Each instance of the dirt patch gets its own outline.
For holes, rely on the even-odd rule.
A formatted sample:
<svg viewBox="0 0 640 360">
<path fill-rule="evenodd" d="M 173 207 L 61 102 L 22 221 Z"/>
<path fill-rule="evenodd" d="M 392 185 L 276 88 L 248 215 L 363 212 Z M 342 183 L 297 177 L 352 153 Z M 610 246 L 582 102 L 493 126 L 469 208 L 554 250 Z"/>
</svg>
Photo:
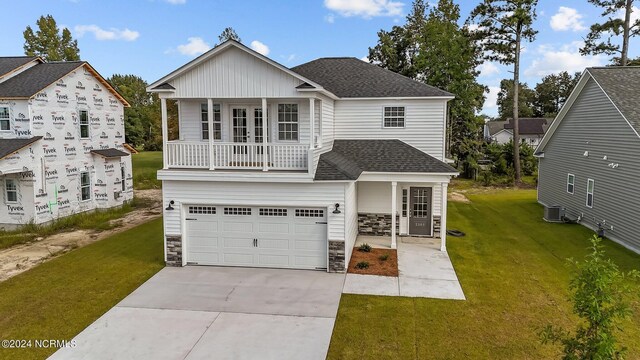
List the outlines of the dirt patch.
<svg viewBox="0 0 640 360">
<path fill-rule="evenodd" d="M 0 281 L 3 281 L 50 259 L 76 248 L 87 245 L 154 219 L 159 218 L 162 214 L 162 191 L 158 188 L 148 190 L 135 190 L 135 196 L 148 202 L 148 207 L 136 209 L 126 214 L 122 218 L 111 220 L 111 224 L 116 227 L 105 231 L 87 230 L 82 229 L 59 233 L 43 238 L 39 238 L 32 242 L 15 246 L 7 249 L 0 250 Z"/>
<path fill-rule="evenodd" d="M 464 194 L 460 192 L 450 192 L 448 195 L 449 202 L 450 201 L 466 203 L 471 203 L 470 199 Z"/>
<path fill-rule="evenodd" d="M 359 251 L 358 248 L 354 248 L 353 251 L 348 269 L 348 273 L 361 274 L 365 275 L 398 276 L 397 251 L 393 249 L 384 249 L 372 248 L 370 252 Z M 360 269 L 355 266 L 361 262 L 368 262 L 369 267 L 365 269 Z M 386 255 L 386 261 L 380 258 Z"/>
</svg>

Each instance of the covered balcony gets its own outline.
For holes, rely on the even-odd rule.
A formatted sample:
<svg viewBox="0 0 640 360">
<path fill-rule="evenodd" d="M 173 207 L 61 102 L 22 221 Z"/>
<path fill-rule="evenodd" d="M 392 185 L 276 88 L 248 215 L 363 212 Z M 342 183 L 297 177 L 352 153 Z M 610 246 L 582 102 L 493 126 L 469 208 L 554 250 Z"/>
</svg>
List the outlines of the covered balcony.
<svg viewBox="0 0 640 360">
<path fill-rule="evenodd" d="M 320 147 L 322 133 L 320 107 L 320 102 L 313 98 L 267 99 L 178 99 L 178 139 L 168 141 L 167 98 L 161 98 L 162 112 L 164 169 L 240 170 L 261 171 L 284 171 L 303 172 L 312 171 L 314 152 Z"/>
</svg>

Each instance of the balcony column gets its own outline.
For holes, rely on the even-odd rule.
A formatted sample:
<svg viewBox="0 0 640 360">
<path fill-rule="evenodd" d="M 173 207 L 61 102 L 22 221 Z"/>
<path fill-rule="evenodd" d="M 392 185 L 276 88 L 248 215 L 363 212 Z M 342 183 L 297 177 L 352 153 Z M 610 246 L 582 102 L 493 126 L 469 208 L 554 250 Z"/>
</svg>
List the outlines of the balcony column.
<svg viewBox="0 0 640 360">
<path fill-rule="evenodd" d="M 165 98 L 161 98 L 161 117 L 162 137 L 163 145 L 162 143 L 163 155 L 163 169 L 168 169 L 168 158 L 169 152 L 168 145 L 168 125 L 167 106 Z"/>
<path fill-rule="evenodd" d="M 213 108 L 213 99 L 208 98 L 207 101 L 207 106 L 208 104 L 207 111 L 208 130 L 209 154 L 209 170 L 215 170 L 214 161 L 214 140 L 215 132 L 213 126 L 214 113 Z"/>
<path fill-rule="evenodd" d="M 307 158 L 308 160 L 308 171 L 311 175 L 313 171 L 313 153 L 315 146 L 315 98 L 309 98 L 309 112 L 310 122 L 309 120 L 310 125 L 309 138 L 310 136 L 309 145 L 309 153 Z"/>
<path fill-rule="evenodd" d="M 269 128 L 268 113 L 267 100 L 266 98 L 262 98 L 261 106 L 262 110 L 262 116 L 263 148 L 263 171 L 268 171 L 268 138 Z"/>
<path fill-rule="evenodd" d="M 446 241 L 447 219 L 447 199 L 448 193 L 447 195 L 448 183 L 441 183 L 441 222 L 440 226 L 441 246 L 441 251 L 446 252 Z"/>
<path fill-rule="evenodd" d="M 397 222 L 396 218 L 397 208 L 397 182 L 392 180 L 391 185 L 392 189 L 391 190 L 391 203 L 392 201 L 391 208 L 391 249 L 397 249 L 396 230 Z"/>
</svg>

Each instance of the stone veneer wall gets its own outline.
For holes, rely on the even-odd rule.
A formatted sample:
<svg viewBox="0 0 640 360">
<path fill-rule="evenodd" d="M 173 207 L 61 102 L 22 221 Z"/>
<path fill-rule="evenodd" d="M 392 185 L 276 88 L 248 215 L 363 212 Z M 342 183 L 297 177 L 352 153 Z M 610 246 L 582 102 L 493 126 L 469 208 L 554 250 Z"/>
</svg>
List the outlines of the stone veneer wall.
<svg viewBox="0 0 640 360">
<path fill-rule="evenodd" d="M 182 266 L 182 243 L 180 235 L 176 235 L 172 236 L 166 236 L 167 255 L 166 266 L 173 266 L 178 267 Z"/>
<path fill-rule="evenodd" d="M 383 236 L 391 236 L 391 227 L 392 219 L 390 214 L 380 214 L 362 213 L 358 213 L 358 233 L 362 235 Z M 397 216 L 396 220 L 396 233 L 400 232 L 399 231 L 399 216 Z"/>
<path fill-rule="evenodd" d="M 335 241 L 329 240 L 328 272 L 345 272 L 346 267 L 345 262 L 345 255 L 346 257 L 345 248 L 345 241 Z"/>
<path fill-rule="evenodd" d="M 391 236 L 391 225 L 392 219 L 390 214 L 382 214 L 360 213 L 358 215 L 358 232 L 360 235 L 381 236 Z M 433 221 L 434 237 L 440 237 L 440 216 L 434 216 Z M 396 222 L 396 233 L 399 234 L 399 227 L 400 219 L 397 215 Z"/>
</svg>

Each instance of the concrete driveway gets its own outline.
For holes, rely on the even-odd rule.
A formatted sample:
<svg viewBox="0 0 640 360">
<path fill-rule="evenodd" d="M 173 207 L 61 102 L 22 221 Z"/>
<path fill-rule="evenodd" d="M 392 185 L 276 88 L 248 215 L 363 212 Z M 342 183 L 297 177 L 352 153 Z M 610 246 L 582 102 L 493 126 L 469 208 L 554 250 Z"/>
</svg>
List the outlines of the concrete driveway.
<svg viewBox="0 0 640 360">
<path fill-rule="evenodd" d="M 331 274 L 315 271 L 245 268 L 206 267 L 187 267 L 183 268 L 165 268 L 74 338 L 78 346 L 59 350 L 50 359 L 271 359 L 325 359 L 332 332 L 344 281 L 344 274 Z"/>
</svg>

